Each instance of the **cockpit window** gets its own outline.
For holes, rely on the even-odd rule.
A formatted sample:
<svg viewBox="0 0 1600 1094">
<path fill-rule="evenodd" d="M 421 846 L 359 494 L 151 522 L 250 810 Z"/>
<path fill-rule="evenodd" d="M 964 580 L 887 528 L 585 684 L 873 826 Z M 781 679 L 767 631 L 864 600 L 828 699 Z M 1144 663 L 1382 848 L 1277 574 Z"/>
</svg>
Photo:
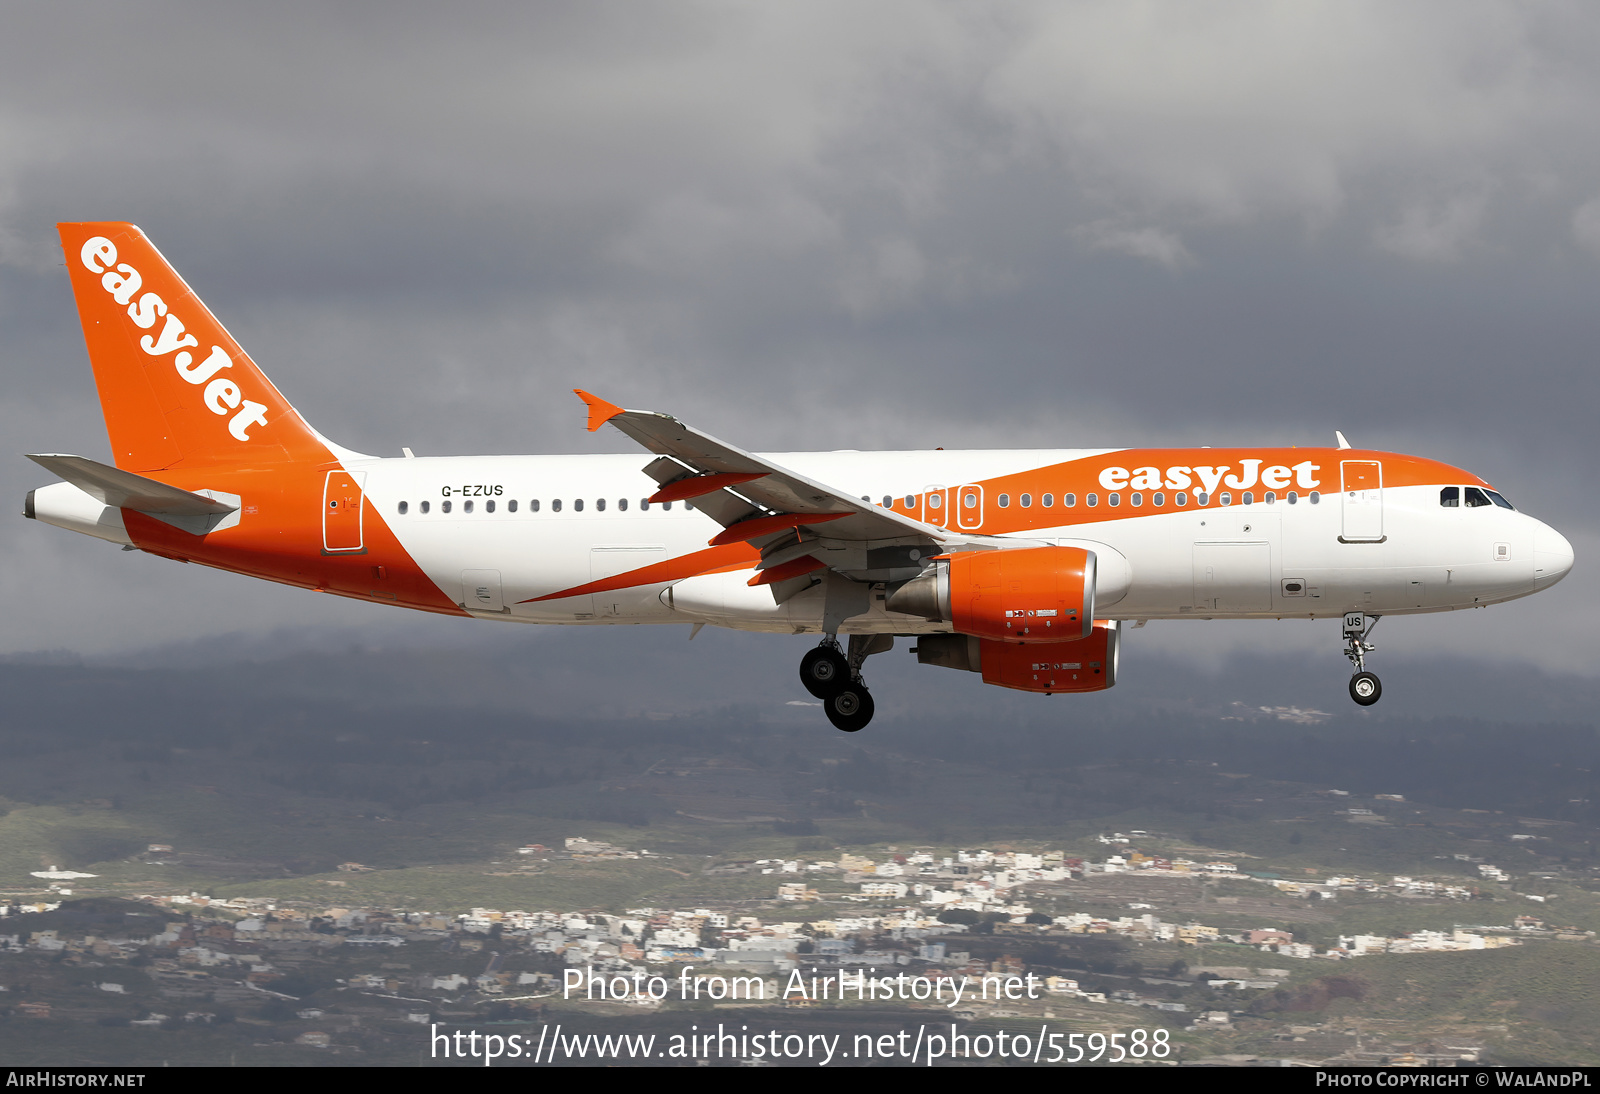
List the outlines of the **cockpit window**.
<svg viewBox="0 0 1600 1094">
<path fill-rule="evenodd" d="M 1485 491 L 1495 505 L 1504 508 L 1509 509 L 1514 511 L 1514 507 L 1499 493 L 1492 490 Z"/>
<path fill-rule="evenodd" d="M 1492 504 L 1483 491 L 1475 487 L 1466 487 L 1465 492 L 1465 503 L 1467 507 L 1485 507 Z"/>
<path fill-rule="evenodd" d="M 1459 502 L 1460 488 L 1452 486 L 1443 488 L 1440 493 L 1440 505 L 1443 507 L 1459 507 Z"/>
</svg>

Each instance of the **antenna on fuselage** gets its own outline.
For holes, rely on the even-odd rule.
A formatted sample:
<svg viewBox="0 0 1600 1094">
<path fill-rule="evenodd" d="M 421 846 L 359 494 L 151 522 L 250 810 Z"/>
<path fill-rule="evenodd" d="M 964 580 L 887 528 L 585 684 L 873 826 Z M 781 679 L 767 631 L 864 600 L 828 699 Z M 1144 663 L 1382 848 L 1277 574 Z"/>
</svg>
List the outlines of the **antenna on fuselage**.
<svg viewBox="0 0 1600 1094">
<path fill-rule="evenodd" d="M 1341 431 L 1335 429 L 1335 433 L 1337 444 L 1337 448 L 1341 450 L 1347 450 L 1353 448 Z"/>
</svg>

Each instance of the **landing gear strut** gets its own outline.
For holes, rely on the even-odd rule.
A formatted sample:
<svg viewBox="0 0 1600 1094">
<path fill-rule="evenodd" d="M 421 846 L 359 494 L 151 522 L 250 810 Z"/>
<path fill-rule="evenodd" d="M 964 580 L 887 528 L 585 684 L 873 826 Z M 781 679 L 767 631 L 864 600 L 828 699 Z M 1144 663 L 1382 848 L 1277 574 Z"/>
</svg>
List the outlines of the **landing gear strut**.
<svg viewBox="0 0 1600 1094">
<path fill-rule="evenodd" d="M 843 732 L 855 732 L 865 727 L 873 717 L 875 705 L 860 673 L 862 663 L 873 653 L 883 652 L 893 647 L 893 635 L 850 635 L 848 657 L 842 652 L 836 636 L 830 634 L 802 659 L 800 670 L 801 680 L 808 692 L 822 701 L 828 720 Z"/>
<path fill-rule="evenodd" d="M 1379 617 L 1368 617 L 1359 612 L 1344 614 L 1345 654 L 1356 670 L 1350 681 L 1349 690 L 1352 698 L 1358 705 L 1369 706 L 1374 704 L 1381 698 L 1382 686 L 1377 675 L 1365 670 L 1364 658 L 1367 653 L 1374 651 L 1376 647 L 1367 640 L 1379 621 Z"/>
</svg>

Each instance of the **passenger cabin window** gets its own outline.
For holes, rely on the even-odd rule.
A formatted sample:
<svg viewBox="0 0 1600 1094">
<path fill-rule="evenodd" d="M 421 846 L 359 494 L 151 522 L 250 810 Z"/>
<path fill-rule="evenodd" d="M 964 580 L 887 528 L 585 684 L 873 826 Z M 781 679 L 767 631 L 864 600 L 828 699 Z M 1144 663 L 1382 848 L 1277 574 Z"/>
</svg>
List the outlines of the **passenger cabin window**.
<svg viewBox="0 0 1600 1094">
<path fill-rule="evenodd" d="M 441 505 L 441 511 L 444 513 L 450 513 L 452 510 L 452 502 L 449 500 L 444 500 Z"/>
<path fill-rule="evenodd" d="M 582 512 L 584 509 L 584 500 L 580 498 L 581 499 L 575 499 L 573 504 L 574 512 Z"/>
<path fill-rule="evenodd" d="M 1063 504 L 1067 507 L 1075 507 L 1076 503 L 1076 496 L 1072 493 L 1067 493 L 1063 495 Z"/>
<path fill-rule="evenodd" d="M 1275 503 L 1277 499 L 1277 494 L 1273 491 L 1266 491 L 1264 498 L 1266 504 L 1271 505 Z"/>
<path fill-rule="evenodd" d="M 626 511 L 628 508 L 628 498 L 620 498 L 617 503 L 619 511 Z"/>
<path fill-rule="evenodd" d="M 1224 491 L 1219 494 L 1218 499 L 1220 505 L 1224 506 L 1228 506 L 1232 504 L 1232 497 L 1231 492 Z"/>
<path fill-rule="evenodd" d="M 1009 507 L 1010 502 L 1010 498 L 1008 494 L 1003 493 L 998 496 L 998 507 L 1005 508 Z"/>
<path fill-rule="evenodd" d="M 649 499 L 641 499 L 640 502 L 639 507 L 641 511 L 648 511 L 650 507 Z"/>
<path fill-rule="evenodd" d="M 662 509 L 670 511 L 672 508 L 672 501 L 662 502 Z"/>
<path fill-rule="evenodd" d="M 1288 504 L 1293 505 L 1297 504 L 1298 500 L 1298 493 L 1295 491 L 1289 491 L 1286 497 Z"/>
<path fill-rule="evenodd" d="M 536 513 L 540 511 L 541 504 L 539 499 L 531 499 L 529 503 L 530 512 Z"/>
<path fill-rule="evenodd" d="M 1165 495 L 1161 492 L 1157 492 L 1152 495 L 1151 501 L 1153 506 L 1157 507 L 1161 507 L 1165 505 Z"/>
<path fill-rule="evenodd" d="M 493 513 L 496 509 L 496 504 L 494 500 L 488 500 L 486 503 L 486 512 Z"/>
<path fill-rule="evenodd" d="M 882 499 L 882 507 L 887 508 L 891 508 L 894 500 L 891 496 L 885 495 Z"/>
<path fill-rule="evenodd" d="M 1142 493 L 1135 492 L 1130 495 L 1130 502 L 1134 507 L 1142 506 L 1144 500 Z"/>
<path fill-rule="evenodd" d="M 408 513 L 409 505 L 407 501 L 400 501 L 398 507 L 398 513 L 401 515 L 405 515 Z"/>
<path fill-rule="evenodd" d="M 508 500 L 508 511 L 515 514 L 518 510 L 518 502 L 515 498 Z"/>
<path fill-rule="evenodd" d="M 1242 496 L 1242 503 L 1247 506 L 1254 504 L 1254 496 L 1253 491 L 1245 491 Z"/>
<path fill-rule="evenodd" d="M 474 502 L 469 499 L 464 502 L 464 512 L 469 513 L 474 512 Z"/>
<path fill-rule="evenodd" d="M 909 510 L 915 508 L 915 497 L 911 495 L 906 495 L 903 500 L 905 508 Z"/>
<path fill-rule="evenodd" d="M 1186 506 L 1187 502 L 1187 496 L 1185 492 L 1180 492 L 1174 495 L 1174 504 L 1180 507 Z"/>
<path fill-rule="evenodd" d="M 424 499 L 420 504 L 421 514 L 428 514 L 430 510 L 430 502 Z"/>
<path fill-rule="evenodd" d="M 1121 502 L 1121 495 L 1117 493 L 1110 493 L 1107 498 L 1107 504 L 1113 507 L 1120 506 Z"/>
<path fill-rule="evenodd" d="M 1098 505 L 1098 497 L 1096 493 L 1091 492 L 1086 495 L 1085 502 L 1088 507 L 1094 507 Z"/>
<path fill-rule="evenodd" d="M 1198 491 L 1196 494 L 1196 503 L 1203 506 L 1209 504 L 1209 496 L 1207 492 L 1203 491 Z"/>
<path fill-rule="evenodd" d="M 553 499 L 551 503 L 552 512 L 558 513 L 562 511 L 563 506 L 562 499 Z"/>
<path fill-rule="evenodd" d="M 596 509 L 601 512 L 605 511 L 606 505 L 606 501 L 603 497 L 596 500 Z"/>
<path fill-rule="evenodd" d="M 1041 503 L 1043 507 L 1054 507 L 1054 495 L 1051 493 L 1046 493 L 1042 496 Z"/>
<path fill-rule="evenodd" d="M 1451 486 L 1442 489 L 1440 493 L 1440 503 L 1441 507 L 1459 507 L 1459 497 L 1460 491 L 1458 487 Z"/>
<path fill-rule="evenodd" d="M 1310 504 L 1315 505 L 1320 503 L 1321 496 L 1319 491 L 1314 490 L 1309 492 L 1308 497 Z"/>
<path fill-rule="evenodd" d="M 1486 507 L 1492 504 L 1483 491 L 1475 487 L 1466 487 L 1465 492 L 1465 506 L 1470 507 Z"/>
</svg>

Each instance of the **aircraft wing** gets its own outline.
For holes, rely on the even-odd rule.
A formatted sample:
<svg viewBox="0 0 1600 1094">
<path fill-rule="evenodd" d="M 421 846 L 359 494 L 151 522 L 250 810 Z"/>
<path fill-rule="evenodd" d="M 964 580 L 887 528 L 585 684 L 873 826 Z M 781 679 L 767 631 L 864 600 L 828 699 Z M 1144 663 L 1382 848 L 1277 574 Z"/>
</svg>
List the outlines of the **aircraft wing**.
<svg viewBox="0 0 1600 1094">
<path fill-rule="evenodd" d="M 942 551 L 1000 546 L 989 537 L 955 532 L 892 511 L 819 482 L 705 434 L 668 415 L 649 411 L 627 410 L 578 389 L 589 410 L 588 430 L 612 425 L 659 457 L 643 469 L 662 486 L 651 501 L 692 500 L 693 505 L 725 529 L 709 542 L 713 545 L 746 541 L 762 551 L 766 580 L 760 574 L 752 584 L 786 580 L 825 566 L 848 571 L 876 571 L 885 567 L 809 560 L 836 552 L 806 549 L 824 541 L 839 548 L 880 549 L 926 545 Z M 894 570 L 915 564 L 914 554 Z"/>
</svg>

